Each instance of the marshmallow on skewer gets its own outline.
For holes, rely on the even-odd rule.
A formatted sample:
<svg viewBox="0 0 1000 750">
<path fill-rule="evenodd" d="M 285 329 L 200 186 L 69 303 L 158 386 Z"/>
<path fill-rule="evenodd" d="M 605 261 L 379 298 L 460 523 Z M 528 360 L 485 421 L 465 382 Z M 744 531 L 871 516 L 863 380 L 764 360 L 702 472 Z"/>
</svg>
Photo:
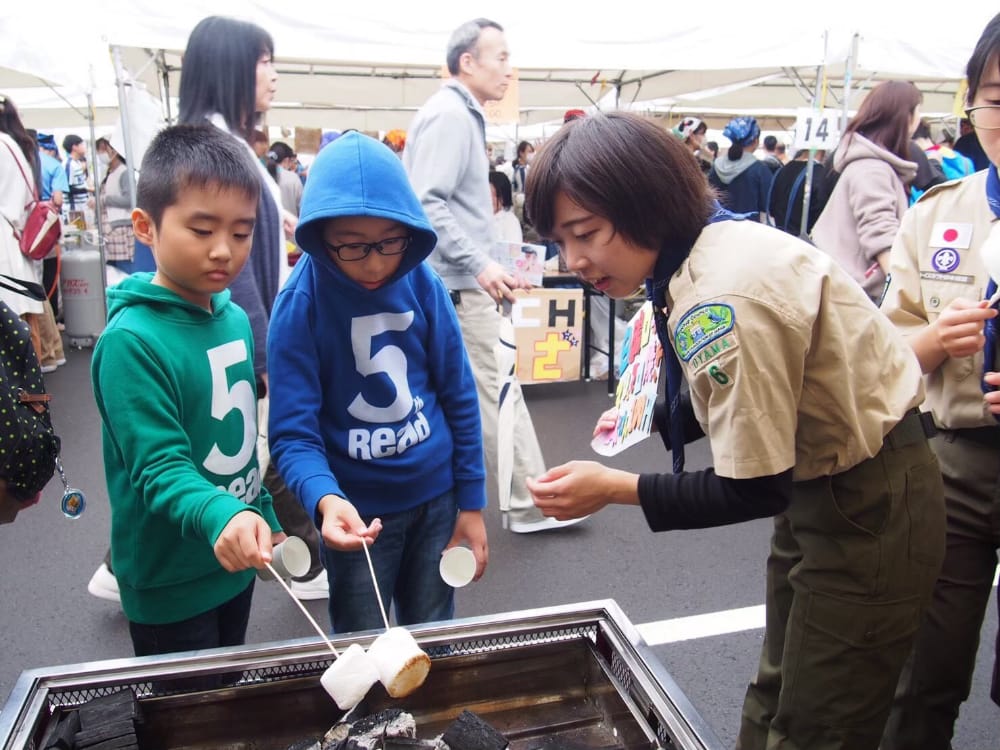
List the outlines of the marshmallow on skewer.
<svg viewBox="0 0 1000 750">
<path fill-rule="evenodd" d="M 368 649 L 368 655 L 377 669 L 379 677 L 389 695 L 394 698 L 406 697 L 422 685 L 430 669 L 431 663 L 429 656 L 421 649 L 409 631 L 402 627 L 393 627 L 378 636 Z"/>
<path fill-rule="evenodd" d="M 340 652 L 339 656 L 323 674 L 321 678 L 322 685 L 340 709 L 348 711 L 355 707 L 366 695 L 370 689 L 380 678 L 379 671 L 368 653 L 359 644 L 352 644 L 345 650 Z"/>
</svg>

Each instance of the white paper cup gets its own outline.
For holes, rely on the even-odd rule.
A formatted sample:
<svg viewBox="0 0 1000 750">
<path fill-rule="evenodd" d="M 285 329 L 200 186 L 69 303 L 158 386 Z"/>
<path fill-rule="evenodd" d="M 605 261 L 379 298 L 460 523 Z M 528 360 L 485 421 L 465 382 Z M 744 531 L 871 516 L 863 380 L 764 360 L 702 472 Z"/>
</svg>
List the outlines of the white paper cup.
<svg viewBox="0 0 1000 750">
<path fill-rule="evenodd" d="M 311 564 L 310 552 L 308 546 L 301 538 L 290 536 L 284 541 L 273 547 L 271 565 L 281 578 L 286 579 L 301 577 L 307 573 Z M 258 576 L 263 580 L 273 580 L 274 576 L 265 568 L 258 571 Z"/>
<path fill-rule="evenodd" d="M 439 564 L 439 571 L 443 580 L 449 585 L 456 588 L 464 587 L 473 580 L 476 570 L 476 561 L 474 553 L 468 547 L 456 546 L 446 551 L 441 557 Z"/>
</svg>

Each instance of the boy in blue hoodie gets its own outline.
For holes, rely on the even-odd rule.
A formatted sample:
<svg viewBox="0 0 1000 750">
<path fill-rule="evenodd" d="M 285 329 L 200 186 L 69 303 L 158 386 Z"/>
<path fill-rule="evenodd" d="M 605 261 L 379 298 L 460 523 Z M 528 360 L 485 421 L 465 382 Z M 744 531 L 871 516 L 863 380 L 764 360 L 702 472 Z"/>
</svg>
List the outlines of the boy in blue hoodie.
<svg viewBox="0 0 1000 750">
<path fill-rule="evenodd" d="M 476 580 L 483 574 L 489 554 L 482 512 L 486 499 L 482 433 L 475 385 L 451 298 L 437 274 L 424 262 L 438 241 L 396 155 L 380 142 L 354 131 L 323 149 L 313 163 L 303 194 L 296 239 L 304 254 L 274 304 L 268 335 L 271 453 L 283 478 L 321 529 L 330 589 L 329 609 L 334 633 L 379 628 L 383 625 L 362 545 L 378 537 L 369 550 L 387 612 L 394 602 L 396 622 L 401 625 L 450 619 L 454 613 L 454 590 L 439 577 L 438 566 L 442 551 L 464 542 L 473 550 L 477 561 Z"/>
<path fill-rule="evenodd" d="M 109 321 L 95 348 L 91 369 L 94 392 L 101 417 L 105 471 L 111 507 L 111 556 L 136 656 L 243 644 L 248 621 L 255 570 L 271 559 L 272 544 L 284 538 L 260 476 L 256 450 L 257 428 L 252 336 L 246 314 L 231 302 L 228 288 L 249 256 L 260 185 L 254 165 L 234 138 L 210 126 L 181 125 L 165 129 L 154 139 L 144 159 L 132 221 L 136 237 L 152 247 L 158 271 L 134 274 L 108 291 Z"/>
</svg>

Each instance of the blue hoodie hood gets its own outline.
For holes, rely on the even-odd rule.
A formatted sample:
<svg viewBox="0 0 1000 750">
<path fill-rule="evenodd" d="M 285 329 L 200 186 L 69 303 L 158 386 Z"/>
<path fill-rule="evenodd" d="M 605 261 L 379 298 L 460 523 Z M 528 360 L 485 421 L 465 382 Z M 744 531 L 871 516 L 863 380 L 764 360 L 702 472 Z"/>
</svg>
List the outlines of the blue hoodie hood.
<svg viewBox="0 0 1000 750">
<path fill-rule="evenodd" d="M 437 242 L 437 238 L 408 179 L 400 159 L 386 146 L 373 138 L 351 131 L 322 149 L 310 168 L 302 197 L 299 222 L 295 234 L 297 244 L 317 263 L 340 277 L 345 278 L 328 254 L 323 238 L 323 228 L 325 220 L 345 216 L 371 216 L 399 222 L 409 227 L 412 238 L 392 281 L 406 274 L 429 256 Z"/>
</svg>

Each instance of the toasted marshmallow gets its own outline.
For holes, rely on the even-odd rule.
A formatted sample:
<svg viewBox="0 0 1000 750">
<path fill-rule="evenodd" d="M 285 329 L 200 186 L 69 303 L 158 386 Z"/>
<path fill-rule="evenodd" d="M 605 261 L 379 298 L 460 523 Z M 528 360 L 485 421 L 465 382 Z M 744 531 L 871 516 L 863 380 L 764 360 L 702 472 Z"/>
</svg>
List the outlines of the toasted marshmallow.
<svg viewBox="0 0 1000 750">
<path fill-rule="evenodd" d="M 381 681 L 389 695 L 394 698 L 406 697 L 422 685 L 430 669 L 431 663 L 429 656 L 421 649 L 409 631 L 401 627 L 394 627 L 379 635 L 369 648 L 368 655 L 374 663 Z"/>
</svg>

